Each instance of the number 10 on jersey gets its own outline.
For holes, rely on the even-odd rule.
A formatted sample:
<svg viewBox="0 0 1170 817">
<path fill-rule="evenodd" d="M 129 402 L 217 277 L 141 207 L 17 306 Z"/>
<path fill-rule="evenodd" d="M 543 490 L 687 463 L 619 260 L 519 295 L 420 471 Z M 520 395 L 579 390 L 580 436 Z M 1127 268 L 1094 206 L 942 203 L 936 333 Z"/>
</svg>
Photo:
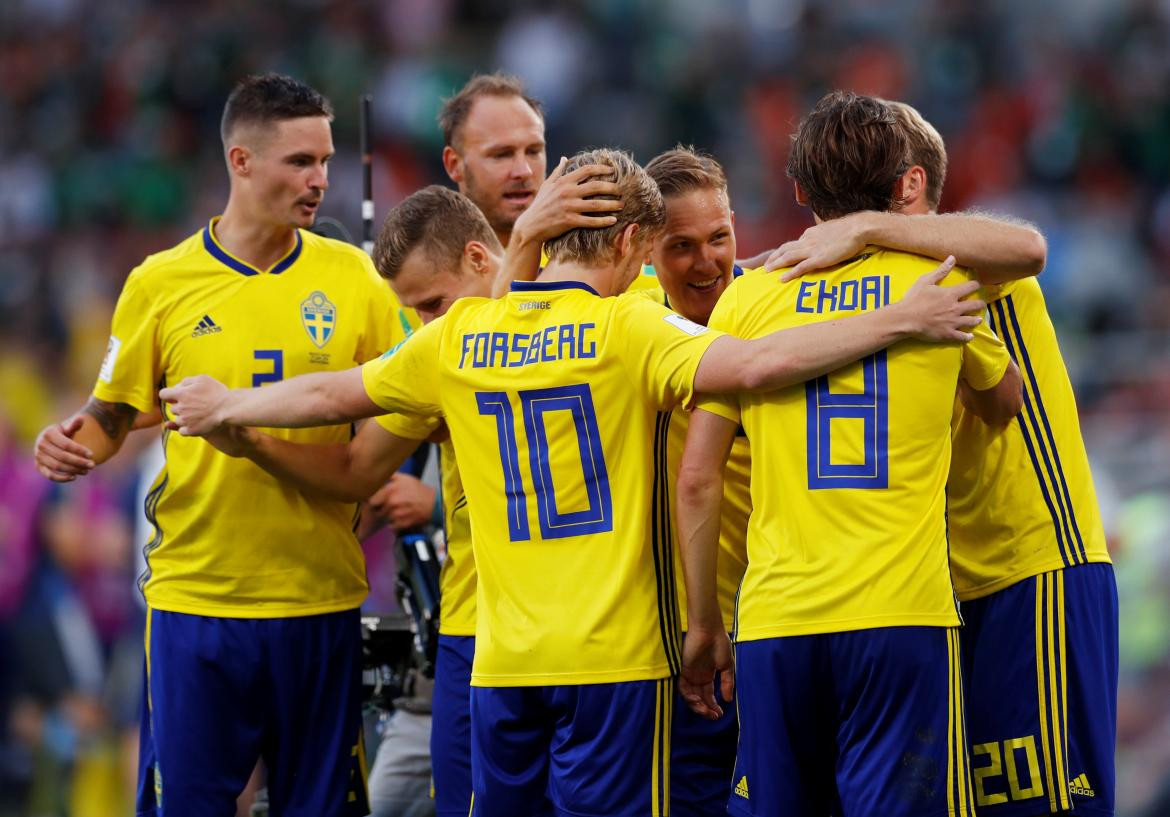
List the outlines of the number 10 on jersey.
<svg viewBox="0 0 1170 817">
<path fill-rule="evenodd" d="M 581 384 L 518 392 L 524 431 L 527 443 L 530 477 L 535 493 L 541 536 L 544 540 L 613 531 L 612 497 L 594 404 L 589 386 Z M 531 540 L 524 477 L 521 472 L 516 423 L 508 392 L 476 392 L 479 414 L 495 418 L 504 480 L 510 541 Z M 581 510 L 562 512 L 558 509 L 551 465 L 550 446 L 577 446 L 588 506 Z M 546 416 L 554 412 L 570 412 L 576 439 L 549 439 Z"/>
</svg>

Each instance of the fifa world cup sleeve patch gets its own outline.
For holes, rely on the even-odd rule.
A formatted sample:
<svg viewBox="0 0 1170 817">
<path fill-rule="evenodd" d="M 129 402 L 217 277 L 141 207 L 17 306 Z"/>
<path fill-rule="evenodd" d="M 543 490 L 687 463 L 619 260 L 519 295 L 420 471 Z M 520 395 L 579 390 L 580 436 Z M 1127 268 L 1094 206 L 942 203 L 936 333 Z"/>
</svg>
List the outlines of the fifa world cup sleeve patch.
<svg viewBox="0 0 1170 817">
<path fill-rule="evenodd" d="M 678 314 L 672 313 L 662 317 L 663 320 L 690 335 L 697 336 L 702 334 L 708 331 L 708 327 L 693 322 Z"/>
<path fill-rule="evenodd" d="M 99 380 L 108 384 L 112 382 L 117 358 L 122 344 L 121 340 L 115 336 L 111 335 L 109 339 L 106 354 L 103 360 L 99 373 Z"/>
</svg>

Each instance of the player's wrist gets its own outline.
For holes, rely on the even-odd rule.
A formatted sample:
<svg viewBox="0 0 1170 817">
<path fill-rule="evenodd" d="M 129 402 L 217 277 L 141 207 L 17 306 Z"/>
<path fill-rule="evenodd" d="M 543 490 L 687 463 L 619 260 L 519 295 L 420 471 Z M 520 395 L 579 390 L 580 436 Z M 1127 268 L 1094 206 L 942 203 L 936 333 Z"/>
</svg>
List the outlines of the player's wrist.
<svg viewBox="0 0 1170 817">
<path fill-rule="evenodd" d="M 707 640 L 714 640 L 721 636 L 726 636 L 726 631 L 724 627 L 721 613 L 716 606 L 705 605 L 696 609 L 688 608 L 688 635 L 696 639 Z"/>
<path fill-rule="evenodd" d="M 532 207 L 520 215 L 514 224 L 509 242 L 508 249 L 516 251 L 530 246 L 535 243 L 542 243 L 542 238 L 531 226 L 531 215 Z"/>
<path fill-rule="evenodd" d="M 889 306 L 887 311 L 890 322 L 890 333 L 895 340 L 914 338 L 923 338 L 929 331 L 931 327 L 926 315 L 916 307 L 912 299 L 904 299 Z"/>
<path fill-rule="evenodd" d="M 891 236 L 888 229 L 889 221 L 887 217 L 893 214 L 872 211 L 863 211 L 852 216 L 856 219 L 857 240 L 864 246 L 888 246 L 891 240 Z"/>
</svg>

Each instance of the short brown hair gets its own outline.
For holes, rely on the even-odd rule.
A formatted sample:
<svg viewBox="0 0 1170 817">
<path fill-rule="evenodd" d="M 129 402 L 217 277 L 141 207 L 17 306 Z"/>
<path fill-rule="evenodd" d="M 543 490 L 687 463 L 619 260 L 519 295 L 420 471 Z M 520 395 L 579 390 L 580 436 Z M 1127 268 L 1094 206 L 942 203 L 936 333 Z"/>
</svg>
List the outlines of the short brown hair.
<svg viewBox="0 0 1170 817">
<path fill-rule="evenodd" d="M 822 219 L 831 219 L 862 210 L 888 211 L 895 205 L 895 190 L 898 181 L 909 167 L 907 137 L 893 110 L 879 98 L 835 90 L 821 98 L 813 109 L 801 122 L 795 133 L 786 173 L 800 185 L 813 212 Z"/>
<path fill-rule="evenodd" d="M 453 96 L 445 100 L 438 116 L 438 120 L 446 146 L 454 146 L 459 130 L 466 120 L 476 99 L 482 96 L 509 97 L 517 97 L 525 101 L 540 118 L 544 121 L 544 113 L 540 101 L 527 94 L 522 82 L 517 77 L 500 72 L 490 74 L 475 75 Z"/>
<path fill-rule="evenodd" d="M 897 117 L 907 138 L 910 164 L 921 166 L 926 174 L 926 184 L 925 191 L 927 202 L 931 210 L 937 210 L 940 202 L 947 171 L 948 160 L 944 141 L 939 133 L 914 107 L 899 101 L 886 101 Z"/>
<path fill-rule="evenodd" d="M 270 123 L 290 119 L 305 117 L 325 117 L 332 121 L 333 112 L 329 101 L 313 88 L 293 78 L 273 73 L 259 75 L 250 75 L 239 81 L 228 96 L 221 120 L 221 136 L 226 149 L 236 127 L 242 124 Z"/>
<path fill-rule="evenodd" d="M 646 172 L 655 182 L 665 198 L 684 194 L 696 190 L 714 190 L 727 194 L 727 181 L 725 173 L 719 162 L 709 155 L 696 151 L 693 146 L 678 145 L 674 148 L 666 151 L 653 158 L 645 167 Z"/>
<path fill-rule="evenodd" d="M 603 164 L 612 167 L 614 172 L 583 180 L 584 182 L 599 178 L 616 183 L 619 189 L 618 197 L 622 203 L 621 209 L 615 213 L 616 223 L 607 227 L 580 227 L 574 228 L 546 242 L 544 248 L 550 260 L 573 261 L 588 263 L 602 260 L 622 231 L 631 224 L 638 224 L 643 236 L 653 236 L 665 225 L 665 209 L 662 195 L 657 186 L 644 169 L 638 165 L 628 153 L 618 150 L 603 148 L 581 152 L 570 158 L 564 170 L 565 175 L 588 164 Z"/>
<path fill-rule="evenodd" d="M 497 236 L 478 207 L 460 193 L 440 185 L 430 185 L 410 195 L 388 213 L 381 227 L 373 252 L 374 266 L 382 277 L 391 280 L 396 277 L 407 257 L 416 249 L 422 247 L 438 271 L 454 269 L 458 270 L 460 259 L 467 242 L 476 240 L 499 252 L 503 251 Z"/>
</svg>

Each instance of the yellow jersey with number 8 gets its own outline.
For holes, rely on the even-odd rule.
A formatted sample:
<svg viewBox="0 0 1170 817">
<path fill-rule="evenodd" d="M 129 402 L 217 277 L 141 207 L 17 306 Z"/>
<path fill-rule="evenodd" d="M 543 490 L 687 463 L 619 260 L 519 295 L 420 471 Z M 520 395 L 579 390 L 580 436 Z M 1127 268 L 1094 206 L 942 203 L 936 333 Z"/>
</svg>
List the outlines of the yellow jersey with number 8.
<svg viewBox="0 0 1170 817">
<path fill-rule="evenodd" d="M 1010 362 L 1005 348 L 984 325 L 968 345 L 904 341 L 819 379 L 771 393 L 700 399 L 698 407 L 743 424 L 750 444 L 752 511 L 748 531 L 748 566 L 740 592 L 736 633 L 740 641 L 891 626 L 955 626 L 959 621 L 948 565 L 944 491 L 950 456 L 950 419 L 959 376 L 981 391 L 999 382 Z M 753 339 L 775 330 L 856 315 L 897 301 L 935 262 L 916 256 L 871 248 L 861 256 L 829 270 L 782 284 L 779 274 L 745 275 L 734 282 L 717 303 L 710 326 Z M 947 278 L 952 285 L 970 277 L 957 271 Z"/>
</svg>

